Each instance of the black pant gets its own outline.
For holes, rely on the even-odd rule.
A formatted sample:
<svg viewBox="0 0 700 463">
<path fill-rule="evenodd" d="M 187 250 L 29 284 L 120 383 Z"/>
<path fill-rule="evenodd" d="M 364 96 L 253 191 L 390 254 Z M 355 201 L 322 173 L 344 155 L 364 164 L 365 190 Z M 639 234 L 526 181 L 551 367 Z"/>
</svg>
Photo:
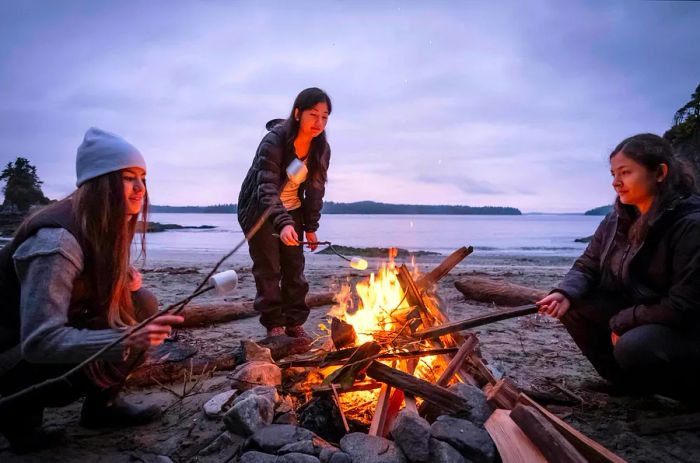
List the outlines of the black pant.
<svg viewBox="0 0 700 463">
<path fill-rule="evenodd" d="M 253 263 L 252 270 L 256 285 L 257 292 L 253 307 L 260 313 L 260 323 L 268 329 L 276 327 L 302 325 L 309 316 L 309 309 L 305 301 L 309 286 L 304 276 L 305 263 L 302 246 L 288 246 L 282 243 L 280 239 L 272 236 L 276 232 L 269 219 L 249 242 L 249 250 Z M 303 220 L 300 208 L 289 212 L 295 223 L 294 227 L 301 241 L 303 237 Z"/>
<path fill-rule="evenodd" d="M 682 330 L 659 324 L 651 324 L 639 326 L 628 331 L 619 338 L 615 346 L 612 345 L 609 319 L 620 310 L 628 306 L 611 295 L 604 293 L 596 293 L 581 301 L 574 304 L 561 320 L 573 339 L 601 376 L 611 382 L 633 387 L 639 390 L 660 393 L 673 397 L 684 398 L 700 387 L 700 337 L 696 330 Z"/>
<path fill-rule="evenodd" d="M 100 388 L 93 382 L 88 374 L 81 370 L 74 374 L 66 381 L 57 384 L 53 387 L 28 396 L 0 412 L 0 432 L 7 429 L 28 428 L 40 425 L 42 421 L 43 410 L 47 407 L 60 407 L 65 406 L 88 394 L 100 392 Z M 21 360 L 17 365 L 0 377 L 0 395 L 5 397 L 47 380 L 59 377 L 76 366 L 72 364 L 38 364 Z M 158 303 L 157 298 L 147 289 L 142 288 L 132 294 L 136 319 L 140 321 L 152 315 L 157 311 Z M 124 371 L 124 380 L 129 371 Z"/>
</svg>

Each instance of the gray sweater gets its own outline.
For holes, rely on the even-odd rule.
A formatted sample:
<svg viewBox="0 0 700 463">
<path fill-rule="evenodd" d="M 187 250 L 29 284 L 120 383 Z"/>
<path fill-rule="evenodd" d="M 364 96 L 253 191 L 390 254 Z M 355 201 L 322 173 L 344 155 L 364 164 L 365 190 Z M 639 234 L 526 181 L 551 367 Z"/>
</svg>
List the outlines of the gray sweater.
<svg viewBox="0 0 700 463">
<path fill-rule="evenodd" d="M 21 287 L 20 310 L 20 344 L 0 353 L 0 375 L 22 360 L 32 363 L 50 364 L 77 364 L 122 335 L 123 331 L 115 329 L 92 330 L 75 328 L 68 325 L 68 313 L 75 279 L 81 274 L 84 265 L 82 249 L 73 235 L 63 228 L 43 228 L 20 245 L 13 256 L 15 268 Z M 120 342 L 104 354 L 107 361 L 123 360 L 124 348 Z"/>
</svg>

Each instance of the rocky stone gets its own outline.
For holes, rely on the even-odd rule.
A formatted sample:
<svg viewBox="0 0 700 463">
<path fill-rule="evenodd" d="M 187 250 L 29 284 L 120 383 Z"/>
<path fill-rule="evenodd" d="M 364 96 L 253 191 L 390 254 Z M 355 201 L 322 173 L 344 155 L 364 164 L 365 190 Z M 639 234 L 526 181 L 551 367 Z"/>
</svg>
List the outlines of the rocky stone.
<svg viewBox="0 0 700 463">
<path fill-rule="evenodd" d="M 278 463 L 320 463 L 318 458 L 314 456 L 302 453 L 290 453 L 279 456 L 277 460 Z"/>
<path fill-rule="evenodd" d="M 251 395 L 243 400 L 237 401 L 225 415 L 223 419 L 226 426 L 229 431 L 245 437 L 249 436 L 264 427 L 271 424 L 274 414 L 273 405 L 269 399 L 265 397 L 256 395 Z"/>
<path fill-rule="evenodd" d="M 298 424 L 298 420 L 297 416 L 295 412 L 291 411 L 292 412 L 287 412 L 279 415 L 274 418 L 273 423 L 278 424 L 285 424 L 296 425 Z"/>
<path fill-rule="evenodd" d="M 353 463 L 353 462 L 350 456 L 346 453 L 341 451 L 337 451 L 331 455 L 331 457 L 328 463 Z"/>
<path fill-rule="evenodd" d="M 410 462 L 421 463 L 425 463 L 429 462 L 429 452 L 430 454 L 429 442 L 431 430 L 430 424 L 416 413 L 408 410 L 402 410 L 397 416 L 393 424 L 391 431 L 391 435 L 403 453 Z"/>
<path fill-rule="evenodd" d="M 496 452 L 494 444 L 487 432 L 466 420 L 443 415 L 439 417 L 431 426 L 431 436 L 437 439 L 448 443 L 464 456 L 478 463 L 489 463 L 494 461 Z"/>
<path fill-rule="evenodd" d="M 295 442 L 282 446 L 277 452 L 278 455 L 290 453 L 302 453 L 310 455 L 316 455 L 318 454 L 315 450 L 312 440 L 304 440 L 302 441 Z"/>
<path fill-rule="evenodd" d="M 265 398 L 269 400 L 275 409 L 279 405 L 281 400 L 280 396 L 275 387 L 269 386 L 257 386 L 244 392 L 234 399 L 232 406 L 240 401 L 244 400 L 253 395 L 260 396 Z"/>
<path fill-rule="evenodd" d="M 209 418 L 214 419 L 219 418 L 229 409 L 232 404 L 234 397 L 238 390 L 233 389 L 228 391 L 218 394 L 213 397 L 206 402 L 203 407 L 205 415 Z"/>
<path fill-rule="evenodd" d="M 492 411 L 486 400 L 486 396 L 481 389 L 473 385 L 459 382 L 449 386 L 449 390 L 465 398 L 469 404 L 470 410 L 465 418 L 477 426 L 482 427 L 491 414 Z"/>
<path fill-rule="evenodd" d="M 330 462 L 332 458 L 335 453 L 342 452 L 337 448 L 333 446 L 329 446 L 331 447 L 323 448 L 321 451 L 319 455 L 319 459 L 321 463 L 330 463 Z"/>
<path fill-rule="evenodd" d="M 313 440 L 315 436 L 311 431 L 297 426 L 281 424 L 272 424 L 272 425 L 259 429 L 251 436 L 246 446 L 251 449 L 260 450 L 271 453 L 275 453 L 281 448 L 288 444 L 306 440 Z"/>
<path fill-rule="evenodd" d="M 433 438 L 431 438 L 429 444 L 430 450 L 429 461 L 432 463 L 469 463 L 457 450 L 447 443 Z"/>
<path fill-rule="evenodd" d="M 274 463 L 278 462 L 277 456 L 271 455 L 256 451 L 250 451 L 243 454 L 240 458 L 240 463 Z"/>
<path fill-rule="evenodd" d="M 345 435 L 340 442 L 341 450 L 351 457 L 353 463 L 406 463 L 406 459 L 396 444 L 388 439 L 356 432 Z"/>
<path fill-rule="evenodd" d="M 220 435 L 211 443 L 199 452 L 199 455 L 206 456 L 221 453 L 222 450 L 227 449 L 231 447 L 236 446 L 236 448 L 241 445 L 242 439 L 239 437 L 231 435 L 228 431 L 225 431 Z"/>
<path fill-rule="evenodd" d="M 232 374 L 232 387 L 241 390 L 248 390 L 260 385 L 265 386 L 279 386 L 281 383 L 281 369 L 275 364 L 257 361 L 252 362 L 247 362 L 237 367 Z"/>
<path fill-rule="evenodd" d="M 243 358 L 245 362 L 258 361 L 268 363 L 274 363 L 272 358 L 270 349 L 259 345 L 251 340 L 245 340 L 241 342 L 241 350 L 243 354 Z"/>
</svg>

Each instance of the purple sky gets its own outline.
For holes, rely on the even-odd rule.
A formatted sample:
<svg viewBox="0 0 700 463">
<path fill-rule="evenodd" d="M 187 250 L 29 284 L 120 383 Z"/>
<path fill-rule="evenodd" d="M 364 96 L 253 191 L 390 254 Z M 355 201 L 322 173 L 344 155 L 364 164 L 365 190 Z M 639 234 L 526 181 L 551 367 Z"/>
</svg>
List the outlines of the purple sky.
<svg viewBox="0 0 700 463">
<path fill-rule="evenodd" d="M 154 204 L 199 205 L 234 202 L 268 119 L 287 116 L 296 93 L 309 85 L 326 89 L 335 105 L 327 129 L 333 151 L 326 200 L 345 202 L 363 200 L 403 203 L 514 206 L 524 211 L 575 212 L 612 202 L 607 153 L 626 136 L 646 131 L 662 134 L 700 81 L 700 2 L 572 2 L 550 1 L 506 2 L 309 2 L 163 1 L 131 2 L 0 0 L 0 161 L 3 165 L 21 155 L 36 164 L 48 197 L 61 197 L 73 191 L 75 150 L 88 126 L 95 126 L 121 134 L 140 149 L 147 159 L 150 194 Z"/>
</svg>

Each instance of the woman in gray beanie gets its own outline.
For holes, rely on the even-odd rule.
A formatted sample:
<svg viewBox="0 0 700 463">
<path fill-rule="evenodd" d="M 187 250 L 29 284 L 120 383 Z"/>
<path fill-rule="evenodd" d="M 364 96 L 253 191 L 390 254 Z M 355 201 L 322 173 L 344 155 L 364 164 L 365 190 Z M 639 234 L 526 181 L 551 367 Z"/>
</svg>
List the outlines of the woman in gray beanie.
<svg viewBox="0 0 700 463">
<path fill-rule="evenodd" d="M 139 151 L 119 136 L 91 127 L 76 152 L 77 190 L 66 198 L 41 210 L 24 221 L 12 241 L 0 250 L 0 395 L 7 396 L 47 379 L 59 376 L 123 334 L 124 330 L 155 313 L 158 304 L 155 296 L 141 287 L 141 277 L 131 266 L 130 248 L 140 214 L 144 220 L 147 215 L 146 164 Z M 160 412 L 159 408 L 132 405 L 116 397 L 127 375 L 148 348 L 162 343 L 171 332 L 171 326 L 184 320 L 181 316 L 164 315 L 120 343 L 70 381 L 71 385 L 29 403 L 18 403 L 16 413 L 8 413 L 0 417 L 0 431 L 9 441 L 13 451 L 20 453 L 57 444 L 63 437 L 61 431 L 42 427 L 43 408 L 66 405 L 85 395 L 79 424 L 88 428 L 97 428 L 143 424 L 154 419 Z"/>
</svg>

